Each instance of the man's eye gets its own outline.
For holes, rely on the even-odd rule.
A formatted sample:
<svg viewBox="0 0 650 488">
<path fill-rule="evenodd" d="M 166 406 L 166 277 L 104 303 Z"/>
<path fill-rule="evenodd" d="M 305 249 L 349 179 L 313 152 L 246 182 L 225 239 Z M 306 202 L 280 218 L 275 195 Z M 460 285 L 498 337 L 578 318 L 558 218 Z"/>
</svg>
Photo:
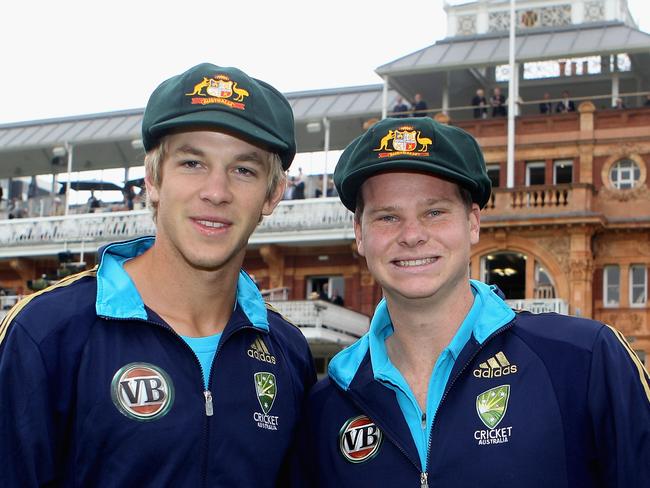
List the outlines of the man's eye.
<svg viewBox="0 0 650 488">
<path fill-rule="evenodd" d="M 245 167 L 237 167 L 235 171 L 236 171 L 237 174 L 244 176 L 254 176 L 256 173 L 250 169 Z"/>
<path fill-rule="evenodd" d="M 388 222 L 393 222 L 397 220 L 397 219 L 395 216 L 391 215 L 382 215 L 384 216 L 379 216 L 378 219 L 379 221 Z"/>
<path fill-rule="evenodd" d="M 439 210 L 431 210 L 428 214 L 434 217 L 441 215 L 443 213 Z"/>
<path fill-rule="evenodd" d="M 199 161 L 193 160 L 182 161 L 182 166 L 188 168 L 196 168 L 200 166 L 201 164 Z"/>
</svg>

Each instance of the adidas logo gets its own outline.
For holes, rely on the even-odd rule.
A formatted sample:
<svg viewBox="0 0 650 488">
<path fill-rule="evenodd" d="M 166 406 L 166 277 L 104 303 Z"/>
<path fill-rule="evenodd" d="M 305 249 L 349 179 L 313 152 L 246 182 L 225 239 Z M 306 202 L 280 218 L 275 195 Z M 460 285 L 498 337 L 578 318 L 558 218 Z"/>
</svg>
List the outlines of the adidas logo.
<svg viewBox="0 0 650 488">
<path fill-rule="evenodd" d="M 272 364 L 276 364 L 276 358 L 272 355 L 270 353 L 266 345 L 260 336 L 258 336 L 249 347 L 247 351 L 247 355 L 260 361 L 265 362 Z"/>
<path fill-rule="evenodd" d="M 474 370 L 473 375 L 478 378 L 495 378 L 517 373 L 517 366 L 509 362 L 504 353 L 501 351 L 495 355 L 479 365 L 479 368 Z"/>
</svg>

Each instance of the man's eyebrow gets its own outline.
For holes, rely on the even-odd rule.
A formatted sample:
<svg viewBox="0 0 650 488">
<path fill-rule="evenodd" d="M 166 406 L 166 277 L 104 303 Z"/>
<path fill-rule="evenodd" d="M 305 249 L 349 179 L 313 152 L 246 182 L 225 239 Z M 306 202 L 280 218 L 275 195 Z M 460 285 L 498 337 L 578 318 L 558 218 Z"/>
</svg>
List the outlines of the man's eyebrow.
<svg viewBox="0 0 650 488">
<path fill-rule="evenodd" d="M 257 163 L 255 164 L 264 165 L 265 163 L 265 158 L 257 151 L 251 151 L 249 152 L 241 153 L 236 155 L 234 159 L 239 162 L 244 162 L 242 161 Z"/>
<path fill-rule="evenodd" d="M 184 144 L 176 149 L 173 153 L 182 154 L 189 154 L 194 155 L 200 157 L 204 157 L 205 153 L 200 149 L 189 144 Z"/>
</svg>

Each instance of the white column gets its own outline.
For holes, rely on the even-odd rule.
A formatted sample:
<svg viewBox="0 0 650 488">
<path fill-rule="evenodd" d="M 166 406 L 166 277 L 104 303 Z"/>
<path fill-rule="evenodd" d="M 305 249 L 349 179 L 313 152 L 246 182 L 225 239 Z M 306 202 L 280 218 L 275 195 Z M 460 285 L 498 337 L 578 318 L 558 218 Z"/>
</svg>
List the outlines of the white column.
<svg viewBox="0 0 650 488">
<path fill-rule="evenodd" d="M 65 194 L 65 210 L 64 215 L 67 216 L 69 212 L 69 204 L 70 186 L 72 169 L 73 155 L 73 145 L 65 141 L 64 147 L 65 146 L 67 154 L 67 178 Z"/>
<path fill-rule="evenodd" d="M 384 119 L 387 117 L 388 107 L 387 108 L 388 102 L 388 76 L 387 76 L 382 79 L 384 80 L 382 94 L 382 114 L 381 118 Z"/>
<path fill-rule="evenodd" d="M 515 149 L 514 145 L 515 139 L 515 88 L 515 32 L 515 0 L 510 0 L 510 21 L 509 44 L 509 75 L 508 120 L 507 143 L 507 188 L 514 188 L 514 161 Z"/>
<path fill-rule="evenodd" d="M 323 118 L 324 134 L 324 168 L 322 182 L 322 197 L 327 197 L 328 175 L 328 155 L 330 144 L 330 122 L 328 118 Z"/>
<path fill-rule="evenodd" d="M 611 85 L 612 89 L 611 98 L 611 105 L 609 106 L 614 106 L 616 102 L 616 100 L 619 96 L 620 91 L 619 90 L 619 81 L 620 81 L 618 72 L 614 72 L 613 74 L 612 72 L 612 81 Z"/>
</svg>

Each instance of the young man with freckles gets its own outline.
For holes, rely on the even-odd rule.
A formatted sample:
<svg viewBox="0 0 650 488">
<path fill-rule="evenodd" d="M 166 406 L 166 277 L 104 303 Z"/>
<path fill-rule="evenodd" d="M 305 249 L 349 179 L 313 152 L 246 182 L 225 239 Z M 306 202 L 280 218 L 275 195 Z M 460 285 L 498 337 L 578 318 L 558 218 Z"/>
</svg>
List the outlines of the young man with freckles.
<svg viewBox="0 0 650 488">
<path fill-rule="evenodd" d="M 345 148 L 333 176 L 342 203 L 353 212 L 357 249 L 385 295 L 375 310 L 368 334 L 330 360 L 328 376 L 312 389 L 292 459 L 294 486 L 325 487 L 417 486 L 464 487 L 492 486 L 506 488 L 650 486 L 650 389 L 648 374 L 619 331 L 594 321 L 555 314 L 534 314 L 510 310 L 497 288 L 469 278 L 471 246 L 479 241 L 480 211 L 492 193 L 481 151 L 476 141 L 464 131 L 426 118 L 388 119 L 379 122 Z M 394 135 L 388 144 L 381 144 L 387 134 Z"/>
<path fill-rule="evenodd" d="M 156 235 L 113 244 L 99 250 L 99 265 L 23 300 L 10 312 L 0 328 L 0 456 L 0 478 L 7 487 L 65 486 L 70 487 L 274 487 L 287 485 L 286 453 L 292 442 L 307 390 L 315 381 L 312 357 L 303 333 L 266 306 L 257 287 L 241 268 L 249 237 L 265 214 L 269 216 L 282 197 L 286 172 L 296 153 L 293 116 L 287 100 L 273 87 L 234 68 L 201 64 L 162 83 L 151 95 L 142 122 L 147 194 L 156 225 Z"/>
</svg>

